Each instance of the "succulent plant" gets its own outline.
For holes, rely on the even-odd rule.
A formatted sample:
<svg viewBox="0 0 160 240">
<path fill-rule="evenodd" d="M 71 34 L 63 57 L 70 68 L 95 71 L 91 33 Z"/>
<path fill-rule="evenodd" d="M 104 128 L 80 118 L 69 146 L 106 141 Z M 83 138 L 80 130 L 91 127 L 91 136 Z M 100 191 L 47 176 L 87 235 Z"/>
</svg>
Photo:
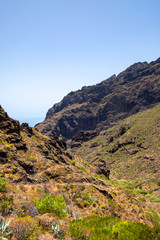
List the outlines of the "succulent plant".
<svg viewBox="0 0 160 240">
<path fill-rule="evenodd" d="M 7 238 L 6 237 L 11 234 L 11 231 L 8 232 L 8 226 L 9 226 L 11 221 L 6 220 L 8 219 L 3 220 L 0 216 L 0 240 L 7 240 Z"/>
</svg>

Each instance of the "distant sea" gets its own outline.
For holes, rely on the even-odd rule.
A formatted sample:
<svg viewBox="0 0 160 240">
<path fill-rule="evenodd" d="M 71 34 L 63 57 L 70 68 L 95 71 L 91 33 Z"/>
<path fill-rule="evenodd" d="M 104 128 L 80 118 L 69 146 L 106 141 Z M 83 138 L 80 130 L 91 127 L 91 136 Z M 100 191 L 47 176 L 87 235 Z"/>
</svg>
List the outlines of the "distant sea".
<svg viewBox="0 0 160 240">
<path fill-rule="evenodd" d="M 35 118 L 21 118 L 17 119 L 20 123 L 20 124 L 24 123 L 28 123 L 29 125 L 29 126 L 33 127 L 38 123 L 42 122 L 44 119 L 44 117 L 39 117 Z"/>
</svg>

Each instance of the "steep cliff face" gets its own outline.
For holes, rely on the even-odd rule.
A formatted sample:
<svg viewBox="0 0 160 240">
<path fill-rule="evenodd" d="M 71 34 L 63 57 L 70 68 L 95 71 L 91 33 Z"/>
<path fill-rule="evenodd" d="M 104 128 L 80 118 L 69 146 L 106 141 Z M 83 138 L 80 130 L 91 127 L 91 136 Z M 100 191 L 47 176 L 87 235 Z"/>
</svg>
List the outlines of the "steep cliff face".
<svg viewBox="0 0 160 240">
<path fill-rule="evenodd" d="M 62 101 L 56 104 L 47 112 L 46 119 L 41 123 L 36 126 L 39 131 L 49 136 L 56 136 L 54 135 L 62 136 L 65 140 L 70 139 L 76 134 L 81 131 L 89 131 L 93 130 L 100 131 L 110 127 L 118 121 L 147 108 L 149 108 L 160 102 L 160 58 L 155 61 L 148 64 L 147 62 L 139 63 L 134 64 L 121 73 L 117 76 L 114 75 L 110 78 L 96 85 L 92 86 L 84 87 L 80 90 L 70 93 L 64 97 Z"/>
</svg>

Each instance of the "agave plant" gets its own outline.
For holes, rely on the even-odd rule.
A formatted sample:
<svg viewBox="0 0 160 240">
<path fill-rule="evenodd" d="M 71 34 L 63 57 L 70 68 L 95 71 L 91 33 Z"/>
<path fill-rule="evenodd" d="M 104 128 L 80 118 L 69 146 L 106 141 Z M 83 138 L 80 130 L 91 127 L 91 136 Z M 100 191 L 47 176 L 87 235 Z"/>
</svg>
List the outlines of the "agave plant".
<svg viewBox="0 0 160 240">
<path fill-rule="evenodd" d="M 61 239 L 63 238 L 63 232 L 64 231 L 60 230 L 60 224 L 62 224 L 58 221 L 55 226 L 53 224 L 51 227 L 53 231 L 54 231 L 56 236 Z"/>
<path fill-rule="evenodd" d="M 0 240 L 7 240 L 7 238 L 6 237 L 11 234 L 11 231 L 9 232 L 8 233 L 8 229 L 7 229 L 11 221 L 6 220 L 8 219 L 3 220 L 0 215 Z"/>
</svg>

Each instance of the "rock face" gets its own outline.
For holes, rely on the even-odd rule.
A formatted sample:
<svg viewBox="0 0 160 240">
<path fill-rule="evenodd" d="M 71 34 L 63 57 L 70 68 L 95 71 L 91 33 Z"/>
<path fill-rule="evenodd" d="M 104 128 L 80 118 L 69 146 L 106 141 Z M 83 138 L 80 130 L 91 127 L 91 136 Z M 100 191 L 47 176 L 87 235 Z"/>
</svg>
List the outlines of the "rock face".
<svg viewBox="0 0 160 240">
<path fill-rule="evenodd" d="M 7 134 L 15 133 L 19 135 L 20 133 L 20 125 L 18 121 L 11 119 L 1 106 L 0 104 L 0 130 L 2 130 Z"/>
<path fill-rule="evenodd" d="M 7 137 L 6 136 L 5 141 L 9 143 L 10 144 L 14 144 L 17 150 L 27 150 L 26 145 L 22 139 L 20 133 L 20 126 L 19 121 L 14 120 L 8 116 L 8 115 L 0 105 L 0 131 L 3 131 L 3 135 L 4 133 Z"/>
<path fill-rule="evenodd" d="M 118 121 L 147 108 L 149 108 L 160 102 L 160 58 L 155 61 L 148 64 L 147 62 L 137 63 L 131 66 L 117 76 L 114 75 L 98 84 L 93 86 L 84 87 L 80 90 L 74 92 L 70 92 L 67 96 L 64 97 L 62 101 L 56 104 L 47 112 L 46 119 L 41 123 L 36 126 L 39 131 L 49 136 L 56 136 L 54 135 L 62 136 L 65 140 L 72 139 L 74 135 L 81 131 L 93 131 L 91 130 L 101 131 L 113 125 Z"/>
<path fill-rule="evenodd" d="M 0 171 L 7 175 L 8 169 L 10 167 L 10 173 L 8 176 L 9 179 L 14 182 L 42 182 L 47 180 L 43 177 L 42 180 L 37 165 L 40 164 L 44 167 L 44 172 L 46 169 L 48 163 L 56 164 L 54 163 L 63 164 L 67 164 L 68 161 L 71 161 L 72 157 L 66 150 L 66 144 L 57 137 L 51 138 L 44 136 L 31 127 L 26 123 L 21 124 L 20 126 L 19 122 L 9 117 L 2 107 L 0 105 Z"/>
</svg>

